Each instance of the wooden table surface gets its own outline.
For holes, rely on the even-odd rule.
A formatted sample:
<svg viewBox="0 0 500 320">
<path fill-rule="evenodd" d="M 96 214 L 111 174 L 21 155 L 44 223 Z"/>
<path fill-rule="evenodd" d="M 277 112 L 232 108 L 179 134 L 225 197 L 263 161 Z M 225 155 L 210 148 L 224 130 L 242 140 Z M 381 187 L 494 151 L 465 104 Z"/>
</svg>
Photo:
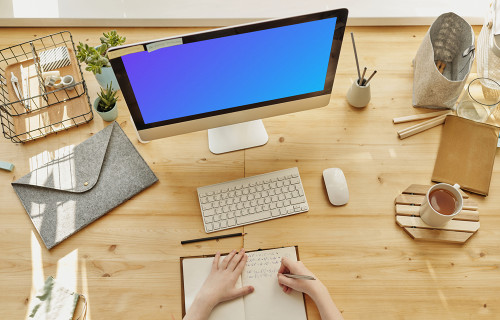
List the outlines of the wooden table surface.
<svg viewBox="0 0 500 320">
<path fill-rule="evenodd" d="M 327 107 L 266 119 L 264 123 L 269 134 L 269 142 L 262 147 L 220 155 L 212 155 L 208 150 L 206 130 L 154 141 L 145 145 L 137 142 L 124 100 L 120 97 L 118 122 L 158 177 L 160 181 L 48 252 L 44 246 L 10 184 L 36 167 L 52 159 L 56 150 L 80 143 L 107 125 L 98 116 L 89 124 L 22 145 L 0 138 L 0 160 L 12 162 L 16 166 L 13 172 L 0 171 L 0 319 L 20 319 L 27 316 L 29 302 L 34 291 L 51 274 L 70 288 L 86 295 L 89 302 L 88 319 L 181 319 L 181 289 L 179 257 L 229 251 L 234 248 L 254 249 L 298 245 L 301 259 L 327 286 L 346 319 L 492 319 L 500 315 L 500 162 L 495 164 L 488 198 L 471 195 L 479 204 L 481 228 L 465 245 L 413 241 L 394 221 L 394 198 L 411 183 L 429 184 L 437 152 L 441 128 L 435 128 L 404 140 L 399 140 L 395 131 L 408 125 L 393 125 L 391 118 L 424 112 L 411 107 L 412 81 L 411 62 L 428 27 L 358 27 L 347 29 L 331 100 Z M 243 238 L 234 238 L 181 246 L 179 241 L 204 236 L 196 192 L 196 187 L 295 166 L 299 168 L 310 209 L 307 213 L 230 230 L 249 233 Z M 344 96 L 356 75 L 352 46 L 349 34 L 355 32 L 360 65 L 379 70 L 371 83 L 372 99 L 368 107 L 361 110 L 349 107 Z M 335 207 L 329 204 L 322 179 L 322 170 L 331 167 L 339 167 L 345 172 L 351 197 L 347 206 Z M 2 28 L 0 32 L 0 49 L 61 30 L 54 28 Z M 129 43 L 200 30 L 188 28 L 120 28 L 119 33 L 126 36 Z M 86 41 L 97 45 L 100 33 L 110 28 L 70 28 L 75 41 Z M 99 87 L 92 74 L 84 72 L 92 102 Z M 306 299 L 309 319 L 319 319 L 319 314 L 311 299 Z"/>
</svg>

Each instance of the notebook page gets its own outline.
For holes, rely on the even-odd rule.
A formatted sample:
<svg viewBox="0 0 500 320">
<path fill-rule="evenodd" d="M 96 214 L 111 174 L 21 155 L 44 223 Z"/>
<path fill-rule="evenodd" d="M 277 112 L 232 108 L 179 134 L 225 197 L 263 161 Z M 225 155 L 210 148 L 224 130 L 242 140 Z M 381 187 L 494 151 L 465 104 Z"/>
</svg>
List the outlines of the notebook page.
<svg viewBox="0 0 500 320">
<path fill-rule="evenodd" d="M 295 291 L 289 294 L 284 293 L 278 283 L 277 276 L 277 272 L 281 264 L 281 258 L 286 257 L 296 261 L 297 259 L 295 247 L 288 247 L 284 248 L 251 252 L 247 253 L 248 257 L 247 263 L 242 275 L 242 283 L 245 285 L 253 285 L 256 291 L 244 297 L 245 310 L 246 320 L 275 320 L 279 319 L 296 320 L 303 320 L 307 319 L 305 309 L 304 301 L 302 293 Z"/>
<path fill-rule="evenodd" d="M 196 295 L 202 286 L 207 277 L 210 273 L 213 261 L 213 257 L 208 258 L 191 258 L 182 260 L 183 267 L 185 310 L 187 311 L 192 304 Z M 221 303 L 214 308 L 208 319 L 211 320 L 245 320 L 243 298 L 239 298 L 237 299 Z M 241 277 L 239 277 L 236 284 L 236 287 L 241 287 Z M 224 260 L 221 256 L 220 263 Z"/>
</svg>

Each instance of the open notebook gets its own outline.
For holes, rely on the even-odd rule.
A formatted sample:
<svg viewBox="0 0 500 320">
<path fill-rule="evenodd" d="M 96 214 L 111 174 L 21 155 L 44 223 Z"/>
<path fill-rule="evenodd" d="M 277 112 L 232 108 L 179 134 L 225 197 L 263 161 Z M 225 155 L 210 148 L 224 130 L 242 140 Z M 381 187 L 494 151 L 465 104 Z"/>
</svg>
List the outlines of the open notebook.
<svg viewBox="0 0 500 320">
<path fill-rule="evenodd" d="M 272 319 L 303 320 L 307 319 L 303 294 L 297 291 L 287 294 L 283 292 L 277 281 L 277 272 L 280 266 L 282 257 L 286 257 L 297 261 L 297 247 L 279 248 L 247 252 L 248 260 L 242 274 L 238 280 L 236 286 L 240 287 L 248 285 L 253 285 L 256 291 L 246 296 L 230 301 L 222 303 L 215 307 L 208 320 L 263 320 Z M 210 272 L 214 256 L 209 257 L 191 257 L 181 258 L 181 262 L 183 293 L 183 317 L 191 305 L 196 295 Z"/>
</svg>

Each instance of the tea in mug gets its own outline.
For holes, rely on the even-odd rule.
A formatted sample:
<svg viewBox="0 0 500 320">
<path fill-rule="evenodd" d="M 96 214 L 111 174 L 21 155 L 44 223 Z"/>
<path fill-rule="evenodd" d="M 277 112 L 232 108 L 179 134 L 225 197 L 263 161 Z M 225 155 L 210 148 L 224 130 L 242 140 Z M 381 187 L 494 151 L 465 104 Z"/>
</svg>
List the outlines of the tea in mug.
<svg viewBox="0 0 500 320">
<path fill-rule="evenodd" d="M 454 195 L 450 191 L 443 189 L 434 189 L 429 195 L 429 202 L 433 209 L 441 214 L 446 215 L 450 215 L 454 213 L 456 209 L 458 202 Z"/>
</svg>

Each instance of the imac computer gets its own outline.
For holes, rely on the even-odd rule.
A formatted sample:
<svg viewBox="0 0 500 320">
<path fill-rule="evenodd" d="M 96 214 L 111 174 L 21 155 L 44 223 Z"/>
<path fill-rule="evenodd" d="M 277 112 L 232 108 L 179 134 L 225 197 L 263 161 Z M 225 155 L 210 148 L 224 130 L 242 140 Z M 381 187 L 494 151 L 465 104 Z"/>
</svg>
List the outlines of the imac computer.
<svg viewBox="0 0 500 320">
<path fill-rule="evenodd" d="M 337 9 L 298 16 L 276 19 L 149 41 L 111 48 L 108 52 L 109 58 L 140 139 L 146 141 L 201 130 L 208 129 L 209 149 L 216 154 L 262 145 L 268 142 L 268 136 L 260 119 L 325 106 L 329 103 L 347 19 L 348 9 Z"/>
</svg>

